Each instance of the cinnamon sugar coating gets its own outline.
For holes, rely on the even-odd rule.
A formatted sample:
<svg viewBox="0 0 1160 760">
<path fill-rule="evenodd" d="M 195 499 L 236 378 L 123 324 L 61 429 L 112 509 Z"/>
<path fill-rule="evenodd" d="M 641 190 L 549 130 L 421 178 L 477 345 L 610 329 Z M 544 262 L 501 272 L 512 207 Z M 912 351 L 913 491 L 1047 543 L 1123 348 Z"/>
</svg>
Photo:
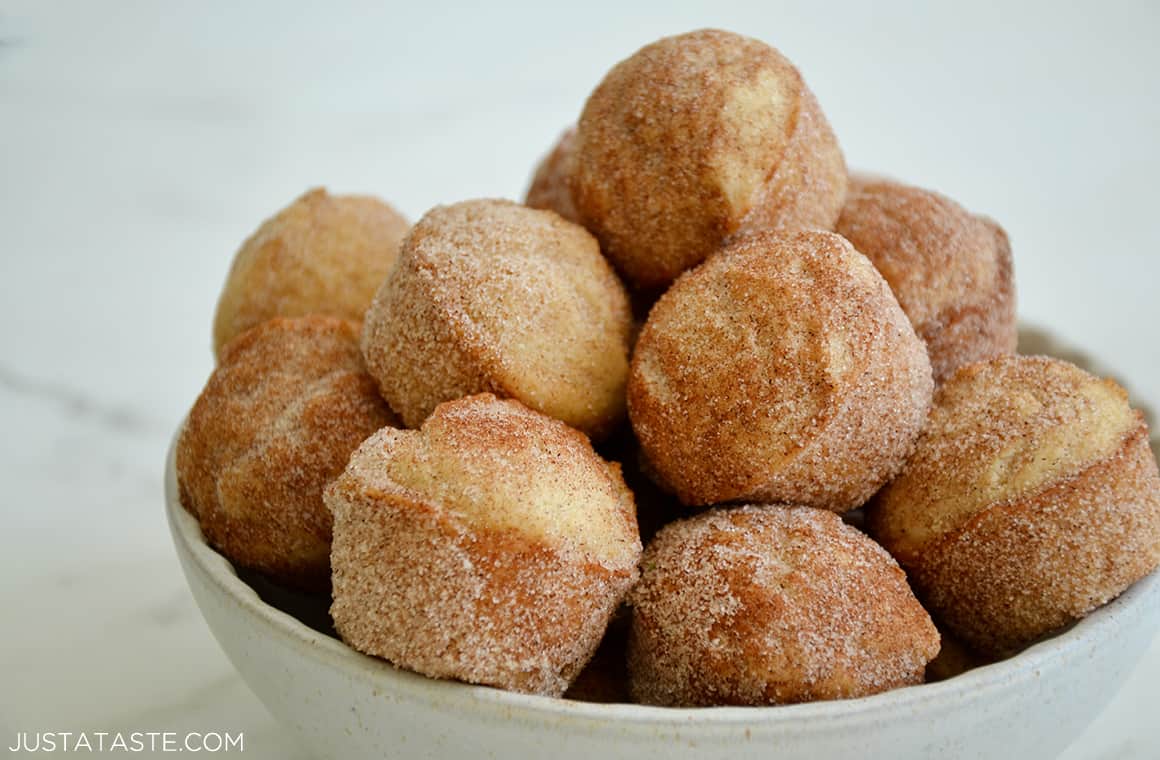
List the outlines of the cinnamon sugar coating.
<svg viewBox="0 0 1160 760">
<path fill-rule="evenodd" d="M 922 682 L 925 665 L 939 652 L 939 634 L 907 585 L 906 576 L 886 551 L 831 512 L 805 507 L 768 505 L 718 509 L 666 526 L 648 546 L 642 559 L 642 577 L 629 596 L 633 614 L 629 645 L 630 686 L 634 697 L 643 703 L 670 706 L 759 705 L 859 697 Z"/>
<path fill-rule="evenodd" d="M 663 288 L 685 270 L 698 264 L 734 235 L 763 230 L 790 232 L 812 228 L 833 229 L 846 191 L 846 169 L 840 148 L 818 104 L 791 63 L 770 46 L 753 39 L 718 30 L 703 30 L 659 40 L 616 65 L 589 97 L 578 123 L 570 195 L 580 219 L 598 238 L 603 250 L 634 289 Z"/>
<path fill-rule="evenodd" d="M 284 584 L 307 589 L 324 589 L 328 584 L 332 517 L 321 499 L 324 485 L 343 470 L 352 451 L 373 431 L 398 422 L 379 396 L 373 380 L 364 370 L 357 343 L 358 325 L 333 317 L 311 316 L 290 319 L 276 318 L 246 332 L 223 347 L 219 363 L 193 407 L 177 444 L 176 463 L 182 503 L 199 521 L 208 542 L 237 565 L 257 570 Z"/>
<path fill-rule="evenodd" d="M 576 677 L 562 697 L 569 700 L 607 704 L 632 702 L 628 686 L 627 659 L 627 642 L 631 614 L 626 605 L 622 605 L 614 614 L 596 651 L 582 671 Z"/>
<path fill-rule="evenodd" d="M 448 678 L 559 697 L 592 656 L 615 609 L 635 579 L 641 548 L 632 499 L 616 466 L 600 460 L 583 434 L 515 402 L 484 394 L 441 404 L 418 431 L 381 430 L 357 449 L 344 473 L 327 488 L 325 498 L 334 515 L 332 618 L 343 639 L 354 648 L 432 677 Z"/>
<path fill-rule="evenodd" d="M 1142 415 L 1129 407 L 1126 393 L 1111 380 L 1099 380 L 1069 363 L 1045 357 L 1006 356 L 964 366 L 941 386 L 925 429 L 904 472 L 875 498 L 867 518 L 872 532 L 909 571 L 920 596 L 956 636 L 983 654 L 1003 657 L 1104 604 L 1160 564 L 1160 479 Z"/>
<path fill-rule="evenodd" d="M 434 208 L 416 224 L 402 246 L 399 261 L 367 312 L 362 335 L 362 352 L 385 397 L 409 427 L 418 427 L 439 403 L 483 391 L 510 397 L 597 437 L 608 434 L 623 417 L 631 317 L 627 294 L 590 234 L 553 213 L 498 200 L 475 200 Z"/>
<path fill-rule="evenodd" d="M 942 195 L 900 183 L 854 175 L 836 229 L 873 262 L 889 284 L 927 348 L 936 382 L 941 382 L 962 364 L 1014 352 L 1017 334 L 1012 258 L 1009 242 L 1003 229 L 990 219 L 972 214 Z"/>
<path fill-rule="evenodd" d="M 933 385 L 925 349 L 886 284 L 867 259 L 835 233 L 807 232 L 788 237 L 765 233 L 744 237 L 677 281 L 655 305 L 638 340 L 630 374 L 628 400 L 631 423 L 658 481 L 688 506 L 734 501 L 793 502 L 842 512 L 860 505 L 899 471 L 927 414 Z"/>
<path fill-rule="evenodd" d="M 306 193 L 267 221 L 241 246 L 234 259 L 218 303 L 214 323 L 214 352 L 219 355 L 224 344 L 244 331 L 274 317 L 294 317 L 317 313 L 359 321 L 397 257 L 398 247 L 409 226 L 405 218 L 387 204 L 371 196 L 346 195 L 332 196 L 319 187 Z"/>
<path fill-rule="evenodd" d="M 580 219 L 571 195 L 570 181 L 575 159 L 575 143 L 576 131 L 575 127 L 569 127 L 560 137 L 549 153 L 542 160 L 536 169 L 525 197 L 525 205 L 532 208 L 554 211 L 567 220 L 579 224 Z"/>
</svg>

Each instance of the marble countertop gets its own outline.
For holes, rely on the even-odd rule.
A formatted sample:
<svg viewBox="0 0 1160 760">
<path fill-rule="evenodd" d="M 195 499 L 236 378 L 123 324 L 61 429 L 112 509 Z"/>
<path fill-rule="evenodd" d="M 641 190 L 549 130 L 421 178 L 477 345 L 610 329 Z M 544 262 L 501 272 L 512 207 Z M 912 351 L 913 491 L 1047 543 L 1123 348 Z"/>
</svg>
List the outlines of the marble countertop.
<svg viewBox="0 0 1160 760">
<path fill-rule="evenodd" d="M 1021 313 L 1113 366 L 1136 398 L 1160 405 L 1160 346 L 1150 331 L 1160 320 L 1160 226 L 1154 222 L 1160 166 L 1159 10 L 1148 3 L 973 3 L 937 8 L 921 3 L 780 3 L 632 4 L 591 0 L 558 9 L 549 4 L 320 3 L 290 14 L 286 3 L 0 2 L 0 326 L 0 476 L 5 484 L 0 587 L 0 742 L 20 731 L 244 731 L 249 757 L 302 757 L 240 680 L 203 624 L 180 574 L 163 519 L 161 470 L 171 433 L 211 370 L 209 319 L 235 246 L 265 217 L 311 185 L 380 194 L 415 218 L 433 204 L 476 196 L 520 197 L 534 162 L 576 114 L 589 90 L 611 63 L 661 35 L 713 24 L 774 42 L 800 65 L 835 127 L 850 163 L 940 190 L 1004 223 L 1014 244 Z M 1154 758 L 1160 751 L 1160 640 L 1114 700 L 1065 759 Z"/>
</svg>

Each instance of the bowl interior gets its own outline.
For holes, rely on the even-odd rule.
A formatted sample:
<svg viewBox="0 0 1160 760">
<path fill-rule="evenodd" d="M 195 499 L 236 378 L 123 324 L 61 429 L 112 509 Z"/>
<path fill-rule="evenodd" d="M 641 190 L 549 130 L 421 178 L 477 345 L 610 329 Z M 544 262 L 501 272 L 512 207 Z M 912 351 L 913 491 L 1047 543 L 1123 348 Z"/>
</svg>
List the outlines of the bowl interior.
<svg viewBox="0 0 1160 760">
<path fill-rule="evenodd" d="M 175 437 L 167 465 L 166 483 L 168 514 L 179 550 L 218 591 L 236 601 L 240 613 L 252 618 L 262 632 L 309 656 L 324 659 L 331 666 L 370 680 L 404 698 L 444 705 L 493 706 L 510 714 L 513 710 L 532 718 L 566 715 L 668 723 L 793 722 L 820 716 L 868 719 L 919 705 L 955 699 L 965 692 L 977 695 L 1010 688 L 1013 683 L 1034 678 L 1057 665 L 1076 649 L 1112 645 L 1124 621 L 1155 612 L 1160 605 L 1160 574 L 1152 573 L 1116 599 L 1070 627 L 1057 632 L 1009 659 L 978 667 L 944 681 L 913 686 L 859 699 L 781 706 L 774 709 L 763 707 L 667 708 L 638 705 L 590 703 L 514 693 L 488 687 L 425 678 L 354 651 L 338 640 L 328 615 L 328 599 L 296 593 L 280 587 L 251 572 L 237 573 L 232 565 L 205 542 L 196 520 L 180 505 L 174 466 Z M 1020 350 L 1025 353 L 1048 353 L 1063 357 L 1099 373 L 1089 358 L 1062 347 L 1044 331 L 1023 329 L 1020 336 Z"/>
</svg>

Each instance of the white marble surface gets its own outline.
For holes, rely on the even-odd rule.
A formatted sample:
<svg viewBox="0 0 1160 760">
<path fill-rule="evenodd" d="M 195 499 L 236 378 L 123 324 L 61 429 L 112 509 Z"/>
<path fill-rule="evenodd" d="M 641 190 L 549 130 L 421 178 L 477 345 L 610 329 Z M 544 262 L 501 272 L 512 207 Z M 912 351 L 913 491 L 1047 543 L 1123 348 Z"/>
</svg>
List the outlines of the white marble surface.
<svg viewBox="0 0 1160 760">
<path fill-rule="evenodd" d="M 1156 178 L 1160 173 L 1159 12 L 1155 3 L 837 3 L 727 2 L 645 5 L 587 0 L 560 8 L 550 4 L 328 3 L 290 12 L 291 3 L 32 2 L 0 2 L 0 465 L 3 549 L 0 553 L 0 743 L 22 730 L 245 730 L 248 755 L 269 758 L 301 757 L 227 663 L 196 612 L 174 558 L 162 517 L 161 468 L 169 435 L 212 368 L 209 344 L 211 310 L 233 250 L 261 219 L 310 185 L 378 193 L 415 217 L 434 203 L 482 195 L 519 196 L 533 164 L 609 64 L 661 34 L 712 24 L 751 33 L 777 44 L 800 65 L 834 124 L 852 165 L 884 171 L 943 191 L 1001 220 L 1013 238 L 1022 313 L 1103 356 L 1141 397 L 1160 404 L 1160 349 L 1152 334 L 1160 309 L 1153 290 L 1160 271 Z M 1155 758 L 1159 753 L 1160 643 L 1066 758 Z"/>
</svg>

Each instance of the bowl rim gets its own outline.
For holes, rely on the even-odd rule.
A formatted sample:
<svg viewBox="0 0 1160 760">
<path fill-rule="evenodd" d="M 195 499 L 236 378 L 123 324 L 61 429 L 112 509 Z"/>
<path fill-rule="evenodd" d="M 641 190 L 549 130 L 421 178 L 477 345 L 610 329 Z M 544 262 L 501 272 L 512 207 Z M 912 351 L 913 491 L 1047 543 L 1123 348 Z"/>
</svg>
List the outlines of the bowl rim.
<svg viewBox="0 0 1160 760">
<path fill-rule="evenodd" d="M 165 480 L 166 510 L 175 543 L 214 586 L 261 626 L 265 634 L 278 637 L 304 655 L 324 662 L 346 674 L 372 682 L 378 691 L 445 709 L 459 706 L 501 712 L 508 719 L 518 717 L 530 722 L 561 719 L 659 726 L 732 729 L 758 727 L 769 729 L 819 718 L 857 722 L 877 719 L 885 713 L 904 714 L 921 705 L 927 710 L 941 703 L 948 708 L 961 707 L 964 694 L 983 700 L 1016 682 L 1037 679 L 1041 673 L 1088 649 L 1108 645 L 1122 624 L 1160 605 L 1160 572 L 1154 572 L 1136 582 L 1118 597 L 1061 632 L 1009 658 L 973 669 L 944 681 L 903 687 L 867 697 L 775 706 L 666 707 L 621 703 L 592 703 L 516 692 L 451 680 L 434 679 L 397 667 L 389 662 L 357 652 L 338 639 L 312 629 L 293 616 L 263 601 L 254 589 L 238 576 L 232 564 L 206 543 L 198 522 L 180 502 L 175 463 L 177 442 L 184 427 L 184 420 L 175 433 L 167 456 Z"/>
</svg>

